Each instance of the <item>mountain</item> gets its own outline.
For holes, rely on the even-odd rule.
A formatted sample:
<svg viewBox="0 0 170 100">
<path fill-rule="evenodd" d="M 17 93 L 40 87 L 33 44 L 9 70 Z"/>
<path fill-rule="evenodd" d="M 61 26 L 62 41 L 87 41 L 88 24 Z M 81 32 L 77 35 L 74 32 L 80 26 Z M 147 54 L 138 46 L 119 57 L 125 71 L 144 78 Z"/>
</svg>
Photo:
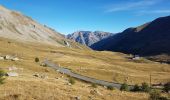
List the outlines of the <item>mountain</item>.
<svg viewBox="0 0 170 100">
<path fill-rule="evenodd" d="M 161 17 L 153 21 L 140 26 L 135 28 L 129 28 L 124 31 L 113 36 L 98 42 L 92 45 L 91 48 L 95 49 L 96 50 L 106 50 L 120 52 L 131 54 L 135 54 L 143 56 L 152 56 L 164 54 L 170 54 L 170 16 L 166 16 L 168 17 Z"/>
<path fill-rule="evenodd" d="M 112 36 L 114 34 L 107 32 L 97 31 L 93 32 L 89 31 L 78 31 L 76 32 L 75 32 L 66 36 L 67 38 L 75 41 L 84 45 L 90 46 L 95 43 L 105 38 Z"/>
<path fill-rule="evenodd" d="M 1 38 L 5 38 L 15 40 L 21 42 L 33 43 L 36 42 L 36 43 L 49 44 L 57 46 L 68 46 L 81 47 L 79 44 L 75 43 L 74 42 L 67 39 L 65 39 L 64 35 L 63 35 L 58 32 L 57 33 L 54 29 L 47 27 L 49 26 L 39 24 L 39 23 L 35 21 L 31 18 L 20 13 L 21 12 L 12 11 L 2 6 L 0 6 L 0 36 Z"/>
</svg>

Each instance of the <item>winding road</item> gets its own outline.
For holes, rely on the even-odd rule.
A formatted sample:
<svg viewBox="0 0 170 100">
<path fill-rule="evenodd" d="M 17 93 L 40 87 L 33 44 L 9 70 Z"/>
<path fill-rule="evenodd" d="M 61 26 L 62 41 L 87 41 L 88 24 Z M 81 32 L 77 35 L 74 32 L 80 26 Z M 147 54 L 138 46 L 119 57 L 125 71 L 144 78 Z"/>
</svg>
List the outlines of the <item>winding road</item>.
<svg viewBox="0 0 170 100">
<path fill-rule="evenodd" d="M 56 64 L 51 62 L 47 60 L 46 61 L 45 59 L 44 64 L 48 65 L 47 66 L 59 71 L 60 72 L 75 78 L 83 81 L 96 84 L 104 86 L 111 86 L 115 88 L 120 89 L 120 88 L 122 84 L 118 83 L 110 82 L 102 80 L 97 80 L 99 79 L 92 78 L 85 76 L 75 73 L 68 69 L 61 67 L 57 66 Z M 133 88 L 133 86 L 129 85 L 130 88 Z"/>
</svg>

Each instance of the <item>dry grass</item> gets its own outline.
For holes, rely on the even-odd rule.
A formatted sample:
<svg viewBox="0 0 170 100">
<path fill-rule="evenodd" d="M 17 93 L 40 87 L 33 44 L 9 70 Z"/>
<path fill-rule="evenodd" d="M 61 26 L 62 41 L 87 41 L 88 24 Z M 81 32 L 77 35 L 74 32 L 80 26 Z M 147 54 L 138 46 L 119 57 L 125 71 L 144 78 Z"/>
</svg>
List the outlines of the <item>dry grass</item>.
<svg viewBox="0 0 170 100">
<path fill-rule="evenodd" d="M 47 67 L 43 67 L 38 64 L 34 62 L 34 58 L 37 57 L 42 61 L 47 58 L 55 62 L 55 63 L 70 69 L 77 73 L 103 80 L 112 81 L 123 83 L 126 80 L 129 84 L 133 84 L 145 82 L 149 82 L 149 76 L 151 72 L 153 78 L 152 82 L 155 83 L 166 82 L 170 80 L 170 65 L 164 64 L 155 63 L 151 61 L 145 60 L 145 59 L 140 62 L 130 61 L 132 60 L 127 59 L 127 55 L 119 53 L 109 52 L 105 51 L 101 52 L 89 50 L 84 50 L 62 47 L 56 47 L 48 45 L 36 44 L 28 44 L 30 43 L 24 44 L 20 43 L 10 40 L 4 39 L 0 39 L 0 55 L 17 55 L 21 60 L 16 62 L 12 61 L 0 61 L 0 67 L 7 71 L 9 66 L 15 66 L 22 69 L 17 71 L 20 75 L 19 77 L 7 78 L 6 84 L 0 86 L 0 97 L 3 100 L 12 100 L 16 98 L 18 100 L 24 100 L 22 99 L 33 100 L 67 100 L 74 99 L 75 96 L 81 96 L 81 99 L 84 100 L 91 98 L 95 98 L 97 100 L 103 99 L 104 100 L 113 100 L 114 97 L 117 100 L 146 100 L 148 97 L 148 95 L 143 93 L 135 93 L 121 92 L 117 90 L 111 91 L 107 90 L 101 86 L 96 89 L 102 94 L 91 95 L 90 92 L 91 88 L 89 84 L 84 83 L 76 81 L 76 84 L 72 86 L 67 85 L 67 77 L 62 78 L 57 80 L 56 77 L 60 77 L 64 75 L 55 72 L 53 69 Z M 32 77 L 35 72 L 42 74 L 46 74 L 49 78 L 47 79 L 43 79 Z"/>
</svg>

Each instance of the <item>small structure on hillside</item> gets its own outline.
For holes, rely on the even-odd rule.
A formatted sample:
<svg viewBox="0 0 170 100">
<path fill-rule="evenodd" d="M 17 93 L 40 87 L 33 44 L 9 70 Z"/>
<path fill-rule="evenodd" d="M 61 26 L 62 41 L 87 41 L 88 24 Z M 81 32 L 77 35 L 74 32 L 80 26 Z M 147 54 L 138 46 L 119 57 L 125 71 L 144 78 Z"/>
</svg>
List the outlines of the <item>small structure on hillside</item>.
<svg viewBox="0 0 170 100">
<path fill-rule="evenodd" d="M 132 59 L 133 60 L 140 60 L 140 56 L 138 55 L 134 55 Z"/>
</svg>

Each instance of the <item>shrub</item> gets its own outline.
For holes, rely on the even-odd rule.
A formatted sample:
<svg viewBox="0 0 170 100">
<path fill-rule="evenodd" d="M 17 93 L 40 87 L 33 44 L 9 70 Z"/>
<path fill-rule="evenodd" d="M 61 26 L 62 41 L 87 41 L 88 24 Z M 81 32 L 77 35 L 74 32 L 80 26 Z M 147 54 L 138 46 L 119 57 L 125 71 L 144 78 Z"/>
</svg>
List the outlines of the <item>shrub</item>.
<svg viewBox="0 0 170 100">
<path fill-rule="evenodd" d="M 142 82 L 141 91 L 146 92 L 150 92 L 150 88 L 148 84 L 144 82 L 143 84 Z"/>
<path fill-rule="evenodd" d="M 150 94 L 150 100 L 160 100 L 161 95 L 159 91 L 153 90 Z"/>
<path fill-rule="evenodd" d="M 140 85 L 139 87 L 138 84 L 135 84 L 133 89 L 131 91 L 135 92 L 140 91 L 141 91 Z"/>
<path fill-rule="evenodd" d="M 71 85 L 75 84 L 75 80 L 73 78 L 69 78 L 69 83 L 73 84 Z"/>
<path fill-rule="evenodd" d="M 97 88 L 97 84 L 93 83 L 92 86 L 92 87 Z"/>
<path fill-rule="evenodd" d="M 5 79 L 4 76 L 7 74 L 2 70 L 0 70 L 0 84 L 3 84 Z"/>
<path fill-rule="evenodd" d="M 35 60 L 35 62 L 39 62 L 39 58 L 36 57 Z"/>
<path fill-rule="evenodd" d="M 129 87 L 128 87 L 127 83 L 123 83 L 121 86 L 120 90 L 123 91 L 129 91 Z"/>
<path fill-rule="evenodd" d="M 111 86 L 107 86 L 107 89 L 110 90 L 114 90 L 114 87 L 110 85 Z"/>
<path fill-rule="evenodd" d="M 159 100 L 170 100 L 166 97 L 160 97 Z"/>
<path fill-rule="evenodd" d="M 170 82 L 166 83 L 164 86 L 164 90 L 165 92 L 169 92 L 170 90 Z"/>
</svg>

